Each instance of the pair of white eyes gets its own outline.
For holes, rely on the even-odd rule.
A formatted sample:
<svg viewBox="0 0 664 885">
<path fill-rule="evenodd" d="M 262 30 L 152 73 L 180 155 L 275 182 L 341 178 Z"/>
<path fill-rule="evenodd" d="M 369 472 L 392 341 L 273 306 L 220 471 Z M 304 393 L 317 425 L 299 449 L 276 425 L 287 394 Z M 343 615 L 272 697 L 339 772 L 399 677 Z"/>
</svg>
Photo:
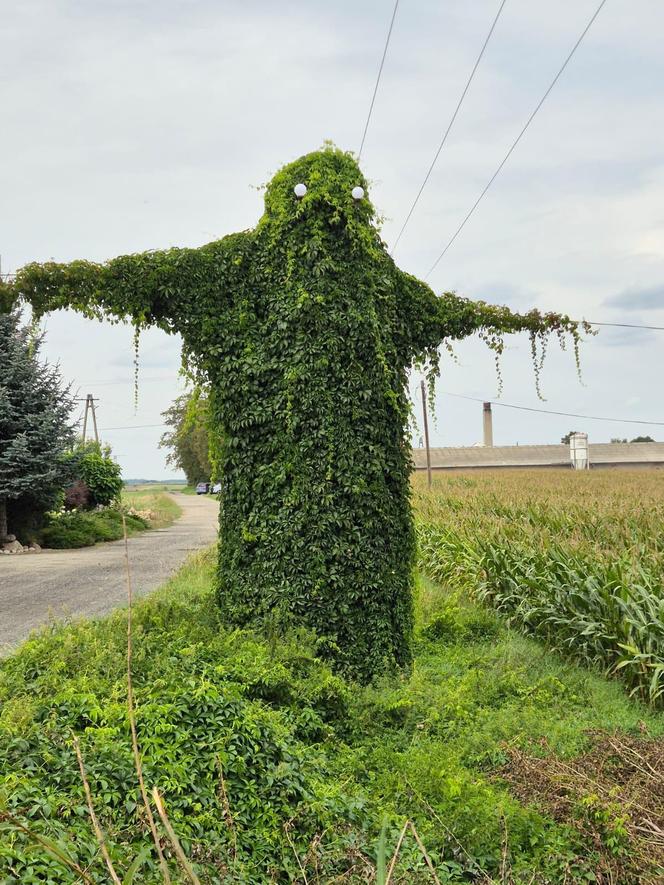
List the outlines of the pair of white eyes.
<svg viewBox="0 0 664 885">
<path fill-rule="evenodd" d="M 298 198 L 302 198 L 307 192 L 307 186 L 303 183 L 298 183 L 294 188 L 294 193 Z M 352 189 L 351 194 L 354 200 L 360 200 L 364 197 L 365 193 L 364 189 L 360 186 L 357 186 Z"/>
</svg>

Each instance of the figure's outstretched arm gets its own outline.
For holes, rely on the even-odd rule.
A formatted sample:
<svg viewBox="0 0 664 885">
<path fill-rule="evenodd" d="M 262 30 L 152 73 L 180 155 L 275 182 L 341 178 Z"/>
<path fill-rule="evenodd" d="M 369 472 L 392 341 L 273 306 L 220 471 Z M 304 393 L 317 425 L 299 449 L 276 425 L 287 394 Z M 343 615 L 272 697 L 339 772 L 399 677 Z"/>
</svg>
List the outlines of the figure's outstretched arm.
<svg viewBox="0 0 664 885">
<path fill-rule="evenodd" d="M 96 263 L 80 260 L 65 264 L 50 262 L 43 264 L 30 263 L 18 271 L 12 283 L 5 283 L 0 290 L 0 309 L 8 309 L 15 301 L 30 304 L 37 317 L 56 309 L 71 308 L 91 318 L 129 319 L 138 326 L 156 325 L 168 331 L 181 331 L 181 325 L 191 311 L 192 299 L 204 298 L 213 291 L 223 291 L 228 273 L 233 271 L 244 255 L 246 234 L 237 234 L 198 248 L 177 248 L 121 256 L 104 263 Z"/>
<path fill-rule="evenodd" d="M 507 307 L 492 305 L 482 301 L 472 301 L 450 292 L 437 297 L 430 288 L 413 276 L 401 272 L 398 310 L 403 338 L 402 343 L 407 361 L 412 363 L 426 358 L 436 362 L 435 354 L 440 345 L 478 333 L 494 351 L 498 357 L 503 349 L 503 335 L 523 331 L 530 333 L 533 356 L 536 362 L 536 377 L 544 352 L 544 343 L 550 334 L 555 334 L 564 346 L 565 335 L 571 336 L 576 354 L 581 333 L 591 333 L 590 326 L 582 321 L 576 321 L 563 314 L 540 312 L 536 309 L 523 314 L 514 312 Z M 538 355 L 538 343 L 542 346 Z"/>
</svg>

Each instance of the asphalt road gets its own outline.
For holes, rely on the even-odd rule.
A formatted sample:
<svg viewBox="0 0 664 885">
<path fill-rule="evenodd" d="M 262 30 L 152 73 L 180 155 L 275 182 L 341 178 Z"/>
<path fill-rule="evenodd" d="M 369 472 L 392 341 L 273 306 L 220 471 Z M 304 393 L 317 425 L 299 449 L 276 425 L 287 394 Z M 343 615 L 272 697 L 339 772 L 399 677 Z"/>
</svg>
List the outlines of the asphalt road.
<svg viewBox="0 0 664 885">
<path fill-rule="evenodd" d="M 126 603 L 124 541 L 104 543 L 78 550 L 44 551 L 40 554 L 0 556 L 0 655 L 7 654 L 27 637 L 32 630 L 52 621 L 83 616 L 98 616 Z M 133 591 L 135 596 L 145 595 L 163 583 L 184 561 L 191 552 L 209 545 L 216 539 L 218 521 L 218 502 L 212 497 L 175 494 L 183 515 L 170 527 L 141 533 L 128 539 Z"/>
</svg>

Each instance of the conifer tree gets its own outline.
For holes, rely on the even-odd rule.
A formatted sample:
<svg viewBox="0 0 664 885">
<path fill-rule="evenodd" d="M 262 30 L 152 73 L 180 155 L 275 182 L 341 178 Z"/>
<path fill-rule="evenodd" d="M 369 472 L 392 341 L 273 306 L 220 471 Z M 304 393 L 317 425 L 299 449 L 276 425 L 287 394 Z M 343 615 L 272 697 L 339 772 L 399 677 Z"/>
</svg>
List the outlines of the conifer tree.
<svg viewBox="0 0 664 885">
<path fill-rule="evenodd" d="M 8 313 L 0 313 L 0 457 L 0 543 L 6 540 L 10 530 L 16 529 L 11 523 L 12 508 L 28 503 L 31 510 L 43 513 L 52 506 L 58 493 L 68 478 L 62 455 L 73 444 L 74 434 L 70 419 L 74 401 L 69 387 L 64 385 L 58 368 L 47 364 L 38 358 L 43 336 L 34 336 L 28 326 L 21 325 L 19 311 L 14 310 Z"/>
</svg>

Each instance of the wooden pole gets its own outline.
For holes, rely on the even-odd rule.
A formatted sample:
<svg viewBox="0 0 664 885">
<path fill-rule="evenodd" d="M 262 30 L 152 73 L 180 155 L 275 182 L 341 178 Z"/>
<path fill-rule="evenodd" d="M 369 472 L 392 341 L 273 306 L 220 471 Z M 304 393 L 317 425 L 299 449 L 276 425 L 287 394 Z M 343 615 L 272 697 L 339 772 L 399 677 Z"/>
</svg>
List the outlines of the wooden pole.
<svg viewBox="0 0 664 885">
<path fill-rule="evenodd" d="M 430 450 L 427 409 L 426 400 L 426 387 L 423 378 L 421 381 L 421 390 L 423 414 L 423 421 L 425 444 L 426 451 L 427 471 L 428 487 L 431 488 L 432 482 L 432 478 Z"/>
<path fill-rule="evenodd" d="M 95 439 L 98 446 L 99 444 L 99 438 L 96 418 L 96 414 L 94 402 L 94 399 L 92 395 L 90 395 L 90 402 L 93 424 Z"/>
<path fill-rule="evenodd" d="M 87 426 L 89 405 L 89 395 L 86 395 L 85 407 L 83 425 L 82 440 L 84 444 L 86 440 Z"/>
</svg>

